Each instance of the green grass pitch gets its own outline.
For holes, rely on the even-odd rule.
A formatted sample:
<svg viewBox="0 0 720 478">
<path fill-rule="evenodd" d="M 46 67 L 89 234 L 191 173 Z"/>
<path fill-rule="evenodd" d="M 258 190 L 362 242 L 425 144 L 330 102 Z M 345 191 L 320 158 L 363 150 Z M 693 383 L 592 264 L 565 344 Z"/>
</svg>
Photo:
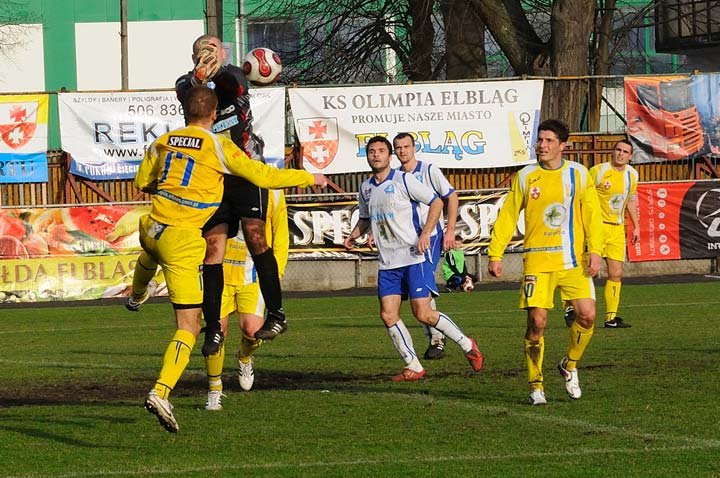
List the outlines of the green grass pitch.
<svg viewBox="0 0 720 478">
<path fill-rule="evenodd" d="M 614 331 L 602 328 L 602 288 L 597 289 L 599 326 L 579 368 L 583 399 L 571 401 L 554 366 L 566 349 L 568 334 L 559 310 L 553 311 L 546 333 L 545 377 L 548 406 L 530 408 L 522 348 L 524 313 L 518 310 L 516 290 L 443 294 L 438 303 L 479 344 L 486 357 L 486 370 L 473 374 L 459 348 L 449 343 L 445 359 L 424 362 L 429 377 L 420 383 L 391 383 L 388 378 L 403 367 L 380 321 L 375 296 L 286 299 L 290 327 L 287 333 L 262 347 L 256 357 L 256 389 L 242 393 L 234 372 L 239 333 L 234 322 L 227 343 L 224 410 L 205 412 L 206 382 L 199 345 L 171 399 L 181 430 L 176 436 L 165 432 L 141 405 L 159 370 L 162 354 L 173 332 L 172 309 L 168 303 L 145 304 L 140 314 L 126 311 L 122 305 L 2 309 L 0 332 L 0 477 L 279 477 L 643 477 L 720 477 L 720 296 L 717 282 L 623 286 L 620 314 L 634 327 Z M 421 355 L 426 345 L 421 330 L 405 307 L 403 313 Z"/>
</svg>

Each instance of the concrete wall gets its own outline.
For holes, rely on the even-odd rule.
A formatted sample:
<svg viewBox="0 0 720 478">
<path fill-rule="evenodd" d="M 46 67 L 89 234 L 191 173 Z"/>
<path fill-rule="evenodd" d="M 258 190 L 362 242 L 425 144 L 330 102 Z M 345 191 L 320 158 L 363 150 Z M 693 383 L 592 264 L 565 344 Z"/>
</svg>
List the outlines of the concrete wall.
<svg viewBox="0 0 720 478">
<path fill-rule="evenodd" d="M 377 262 L 374 258 L 360 260 L 315 260 L 289 261 L 283 281 L 283 288 L 287 291 L 328 291 L 345 289 L 377 287 Z M 699 259 L 697 260 L 683 260 L 630 263 L 625 264 L 624 277 L 646 277 L 685 274 L 708 274 L 717 272 L 716 259 Z M 487 272 L 487 256 L 467 256 L 468 271 L 477 274 L 481 283 L 520 281 L 522 273 L 522 254 L 507 254 L 504 259 L 504 275 L 499 279 L 490 278 Z M 444 284 L 439 267 L 436 276 L 438 284 Z M 603 265 L 599 277 L 606 278 L 606 271 Z"/>
</svg>

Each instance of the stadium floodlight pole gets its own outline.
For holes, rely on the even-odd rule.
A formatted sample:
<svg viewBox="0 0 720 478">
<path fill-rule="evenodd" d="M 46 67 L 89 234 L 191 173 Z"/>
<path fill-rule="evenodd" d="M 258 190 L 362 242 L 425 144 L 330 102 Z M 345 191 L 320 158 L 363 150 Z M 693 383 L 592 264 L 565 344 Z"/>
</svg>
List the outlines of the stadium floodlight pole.
<svg viewBox="0 0 720 478">
<path fill-rule="evenodd" d="M 128 40 L 127 17 L 127 0 L 120 0 L 120 23 L 121 27 L 120 31 L 121 47 L 121 87 L 123 91 L 127 91 L 129 87 L 128 72 Z"/>
</svg>

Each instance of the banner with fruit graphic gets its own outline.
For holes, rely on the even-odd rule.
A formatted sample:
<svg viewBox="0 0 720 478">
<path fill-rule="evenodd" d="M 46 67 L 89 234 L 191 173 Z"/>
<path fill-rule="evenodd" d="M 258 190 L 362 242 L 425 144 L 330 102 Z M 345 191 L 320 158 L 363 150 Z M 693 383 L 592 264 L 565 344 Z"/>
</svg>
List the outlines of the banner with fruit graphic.
<svg viewBox="0 0 720 478">
<path fill-rule="evenodd" d="M 135 262 L 141 250 L 138 237 L 138 219 L 149 211 L 150 205 L 110 205 L 105 204 L 70 207 L 10 209 L 0 209 L 0 302 L 30 302 L 48 300 L 75 300 L 125 296 L 129 294 Z M 159 274 L 152 286 L 153 295 L 166 295 L 164 278 Z"/>
</svg>

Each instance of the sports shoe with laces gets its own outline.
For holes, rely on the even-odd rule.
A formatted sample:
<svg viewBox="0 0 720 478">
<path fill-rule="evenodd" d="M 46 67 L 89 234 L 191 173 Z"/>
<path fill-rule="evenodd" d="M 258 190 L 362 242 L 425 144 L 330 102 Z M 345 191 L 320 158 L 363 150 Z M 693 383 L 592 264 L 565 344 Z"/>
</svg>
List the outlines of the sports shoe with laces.
<svg viewBox="0 0 720 478">
<path fill-rule="evenodd" d="M 484 362 L 484 356 L 480 351 L 476 342 L 474 339 L 470 339 L 472 348 L 469 352 L 465 353 L 465 355 L 470 365 L 474 371 L 479 371 L 483 368 Z"/>
<path fill-rule="evenodd" d="M 580 387 L 577 369 L 569 370 L 565 368 L 567 360 L 566 356 L 558 363 L 557 368 L 565 382 L 565 388 L 570 398 L 575 399 L 579 399 L 581 396 L 581 389 Z"/>
<path fill-rule="evenodd" d="M 615 318 L 609 321 L 605 321 L 604 323 L 604 327 L 607 328 L 628 328 L 633 327 L 629 324 L 624 322 L 622 318 L 618 316 L 615 317 Z"/>
<path fill-rule="evenodd" d="M 249 362 L 245 363 L 238 359 L 238 378 L 239 384 L 242 389 L 246 391 L 250 391 L 254 383 L 254 367 L 253 369 L 254 360 L 251 356 Z"/>
<path fill-rule="evenodd" d="M 285 318 L 285 314 L 283 309 L 273 311 L 267 310 L 265 321 L 262 327 L 255 333 L 254 337 L 257 339 L 268 340 L 272 340 L 279 335 L 283 333 L 287 330 L 287 322 Z"/>
<path fill-rule="evenodd" d="M 444 356 L 445 342 L 445 337 L 438 339 L 433 338 L 427 349 L 424 354 L 424 358 L 428 360 L 440 359 Z"/>
<path fill-rule="evenodd" d="M 565 308 L 564 317 L 565 322 L 567 327 L 571 327 L 576 318 L 576 314 L 575 310 L 573 306 L 569 306 Z"/>
<path fill-rule="evenodd" d="M 547 400 L 543 391 L 539 389 L 533 389 L 530 394 L 529 399 L 529 404 L 533 406 L 542 405 L 547 404 Z"/>
<path fill-rule="evenodd" d="M 147 289 L 142 296 L 138 298 L 131 294 L 128 298 L 125 306 L 127 310 L 135 312 L 139 311 L 142 304 L 146 302 L 150 298 L 150 294 Z"/>
<path fill-rule="evenodd" d="M 179 432 L 179 426 L 173 414 L 173 407 L 167 399 L 162 399 L 158 396 L 156 391 L 153 389 L 148 394 L 145 400 L 144 407 L 151 413 L 157 416 L 159 422 L 168 432 L 175 433 Z"/>
<path fill-rule="evenodd" d="M 400 373 L 391 377 L 392 382 L 396 382 L 417 381 L 423 379 L 426 374 L 425 368 L 419 372 L 414 371 L 408 368 L 404 368 Z"/>
<path fill-rule="evenodd" d="M 217 390 L 212 390 L 208 392 L 207 399 L 205 406 L 205 409 L 209 411 L 218 411 L 222 410 L 222 397 L 226 397 L 221 391 Z"/>
<path fill-rule="evenodd" d="M 224 336 L 219 323 L 215 324 L 207 324 L 203 331 L 205 331 L 204 342 L 202 348 L 202 352 L 203 356 L 207 357 L 218 353 L 224 340 Z"/>
</svg>

